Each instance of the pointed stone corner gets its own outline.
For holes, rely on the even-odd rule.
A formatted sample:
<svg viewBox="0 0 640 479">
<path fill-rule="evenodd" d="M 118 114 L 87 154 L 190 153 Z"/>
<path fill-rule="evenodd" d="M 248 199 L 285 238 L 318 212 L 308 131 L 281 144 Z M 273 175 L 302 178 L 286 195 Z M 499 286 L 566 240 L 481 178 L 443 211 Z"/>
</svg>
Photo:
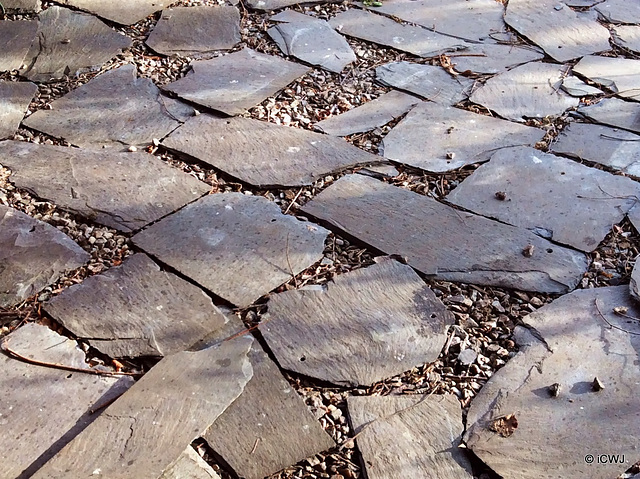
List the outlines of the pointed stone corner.
<svg viewBox="0 0 640 479">
<path fill-rule="evenodd" d="M 580 97 L 590 95 L 599 95 L 603 93 L 600 89 L 594 87 L 586 83 L 578 78 L 574 76 L 569 76 L 562 80 L 562 90 L 572 96 L 576 97 Z"/>
<path fill-rule="evenodd" d="M 323 176 L 361 164 L 380 162 L 382 158 L 355 147 L 342 139 L 305 130 L 242 117 L 222 119 L 203 114 L 191 120 L 163 140 L 163 146 L 178 153 L 186 154 L 212 166 L 244 182 L 260 187 L 309 185 Z"/>
<path fill-rule="evenodd" d="M 0 205 L 0 265 L 0 307 L 8 307 L 21 302 L 55 281 L 66 271 L 80 267 L 90 259 L 90 255 L 81 248 L 70 238 L 49 224 L 36 220 L 25 214 L 12 208 Z"/>
<path fill-rule="evenodd" d="M 573 71 L 616 93 L 620 97 L 637 101 L 640 101 L 640 60 L 595 56 L 585 56 L 573 67 Z"/>
<path fill-rule="evenodd" d="M 222 298 L 239 307 L 245 307 L 321 259 L 328 231 L 319 226 L 282 214 L 279 207 L 265 198 L 237 193 L 221 193 L 204 197 L 134 236 L 133 241 L 139 247 Z"/>
<path fill-rule="evenodd" d="M 285 87 L 296 79 L 308 72 L 309 68 L 276 56 L 264 54 L 246 48 L 240 51 L 208 60 L 192 62 L 192 71 L 183 78 L 162 87 L 187 100 L 230 115 L 237 115 L 256 105 Z"/>
<path fill-rule="evenodd" d="M 254 373 L 247 355 L 253 342 L 253 337 L 243 336 L 210 348 L 194 352 L 182 352 L 164 358 L 122 396 L 106 409 L 93 423 L 77 436 L 32 477 L 36 479 L 60 479 L 72 477 L 91 477 L 98 474 L 102 477 L 122 477 L 142 479 L 156 479 L 172 467 L 192 441 L 201 436 L 216 419 L 242 392 Z"/>
<path fill-rule="evenodd" d="M 514 146 L 527 145 L 532 146 L 543 138 L 545 131 L 512 122 L 451 107 L 447 107 L 430 102 L 426 102 L 417 106 L 383 138 L 381 150 L 386 158 L 429 171 L 442 172 L 454 170 L 466 165 L 488 160 L 497 149 Z"/>
<path fill-rule="evenodd" d="M 259 329 L 282 368 L 336 384 L 354 386 L 371 384 L 436 359 L 446 341 L 447 328 L 455 319 L 411 267 L 387 258 L 380 258 L 378 264 L 334 277 L 322 290 L 295 290 L 273 295 L 268 304 L 269 309 L 266 318 L 274 319 Z"/>
<path fill-rule="evenodd" d="M 398 254 L 407 258 L 408 264 L 425 274 L 438 279 L 476 284 L 492 285 L 530 291 L 565 293 L 574 288 L 588 267 L 585 254 L 558 246 L 525 229 L 506 225 L 477 215 L 456 210 L 425 196 L 360 175 L 349 175 L 341 178 L 301 208 L 306 214 L 319 218 L 365 243 L 388 254 Z M 530 258 L 522 252 L 532 245 L 535 252 Z"/>
<path fill-rule="evenodd" d="M 626 101 L 616 98 L 609 98 L 599 102 L 599 103 L 581 107 L 577 110 L 578 113 L 598 123 L 614 127 L 617 127 L 632 131 L 640 134 L 640 103 Z"/>
<path fill-rule="evenodd" d="M 517 327 L 515 333 L 520 352 L 495 374 L 472 402 L 467 418 L 465 441 L 475 454 L 500 476 L 530 479 L 545 477 L 557 478 L 580 477 L 603 479 L 617 476 L 636 462 L 640 443 L 639 436 L 628 432 L 640 429 L 640 374 L 637 366 L 639 325 L 614 312 L 614 308 L 627 308 L 627 315 L 640 318 L 640 309 L 629 293 L 627 285 L 576 291 L 559 299 L 524 318 L 524 327 Z M 611 449 L 613 443 L 616 449 L 612 453 L 625 458 L 605 463 L 592 464 L 585 460 L 585 454 L 600 454 Z M 508 421 L 512 425 L 508 428 L 501 427 Z"/>
<path fill-rule="evenodd" d="M 220 479 L 220 477 L 210 465 L 190 446 L 180 455 L 177 461 L 168 468 L 158 479 Z"/>
<path fill-rule="evenodd" d="M 141 146 L 151 143 L 152 139 L 164 137 L 193 114 L 193 108 L 169 98 L 164 97 L 149 78 L 137 78 L 135 65 L 127 64 L 116 69 L 105 72 L 52 103 L 52 109 L 38 111 L 25 120 L 24 125 L 58 138 L 63 138 L 75 145 L 89 148 Z"/>
<path fill-rule="evenodd" d="M 18 129 L 22 121 L 30 103 L 38 89 L 34 83 L 26 82 L 18 82 L 0 81 L 0 140 L 14 135 Z"/>
<path fill-rule="evenodd" d="M 23 67 L 25 58 L 36 35 L 38 27 L 38 22 L 34 20 L 18 20 L 14 21 L 6 21 L 0 22 L 0 42 L 3 46 L 3 53 L 0 57 L 0 71 L 8 71 L 21 69 Z"/>
<path fill-rule="evenodd" d="M 347 401 L 350 419 L 357 436 L 356 442 L 364 460 L 367 477 L 376 478 L 388 477 L 456 479 L 473 477 L 469 461 L 459 446 L 464 428 L 462 421 L 462 413 L 459 401 L 452 395 L 435 395 L 431 396 L 383 396 L 349 397 Z"/>
<path fill-rule="evenodd" d="M 172 3 L 168 1 L 150 0 L 127 0 L 123 2 L 106 2 L 103 0 L 61 0 L 61 3 L 92 13 L 98 16 L 122 25 L 130 25 L 142 20 Z"/>
</svg>

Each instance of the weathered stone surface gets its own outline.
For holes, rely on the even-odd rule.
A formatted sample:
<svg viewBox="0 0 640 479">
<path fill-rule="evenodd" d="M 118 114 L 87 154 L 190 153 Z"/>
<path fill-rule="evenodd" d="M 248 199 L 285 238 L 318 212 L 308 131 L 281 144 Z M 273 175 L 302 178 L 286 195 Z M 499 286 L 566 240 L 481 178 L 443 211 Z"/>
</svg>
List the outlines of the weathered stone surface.
<svg viewBox="0 0 640 479">
<path fill-rule="evenodd" d="M 610 35 L 609 30 L 587 15 L 581 14 L 553 0 L 510 0 L 507 7 L 505 19 L 507 24 L 545 50 L 548 55 L 559 62 L 563 62 L 594 53 L 610 50 L 609 39 Z"/>
<path fill-rule="evenodd" d="M 89 255 L 67 236 L 49 224 L 34 219 L 15 209 L 0 205 L 0 307 L 7 307 L 18 303 L 41 290 L 45 286 L 56 281 L 64 271 L 79 267 L 90 259 Z"/>
<path fill-rule="evenodd" d="M 382 158 L 355 147 L 341 139 L 302 129 L 272 124 L 267 122 L 239 117 L 223 119 L 201 114 L 185 124 L 163 141 L 163 146 L 171 150 L 189 155 L 215 167 L 240 180 L 258 186 L 298 186 L 307 185 L 325 175 L 354 165 L 380 161 Z"/>
<path fill-rule="evenodd" d="M 432 57 L 447 52 L 465 48 L 465 43 L 458 39 L 427 30 L 421 27 L 404 25 L 384 16 L 374 14 L 364 10 L 350 9 L 335 16 L 329 22 L 331 26 L 341 33 L 349 36 L 387 46 L 423 57 Z"/>
<path fill-rule="evenodd" d="M 382 149 L 386 158 L 433 172 L 441 172 L 453 170 L 469 164 L 487 160 L 498 149 L 512 146 L 533 145 L 544 137 L 544 131 L 515 123 L 455 108 L 426 102 L 417 106 L 396 126 L 383 138 Z"/>
<path fill-rule="evenodd" d="M 520 65 L 543 58 L 544 54 L 533 48 L 529 47 L 525 48 L 512 45 L 502 44 L 472 44 L 469 48 L 462 52 L 452 54 L 450 58 L 456 71 L 463 73 L 469 71 L 474 73 L 491 74 L 500 73 Z"/>
<path fill-rule="evenodd" d="M 124 25 L 129 25 L 137 22 L 160 10 L 171 3 L 163 0 L 129 0 L 117 2 L 106 2 L 103 0 L 61 0 L 60 3 L 84 10 L 111 21 Z"/>
<path fill-rule="evenodd" d="M 282 8 L 299 4 L 299 0 L 247 0 L 247 5 L 251 8 L 257 10 L 265 11 L 269 11 L 276 10 Z M 313 0 L 309 3 L 317 3 L 317 0 Z"/>
<path fill-rule="evenodd" d="M 609 98 L 588 106 L 584 106 L 578 109 L 578 113 L 598 123 L 621 128 L 640 133 L 640 106 L 635 102 L 630 102 L 615 98 Z"/>
<path fill-rule="evenodd" d="M 462 449 L 458 448 L 464 430 L 460 405 L 455 396 L 449 394 L 432 396 L 389 396 L 349 397 L 347 401 L 351 423 L 358 434 L 356 441 L 363 457 L 368 478 L 388 478 L 392 477 L 449 479 L 472 478 L 471 466 Z"/>
<path fill-rule="evenodd" d="M 131 46 L 131 40 L 127 37 L 118 33 L 93 16 L 56 6 L 52 6 L 40 14 L 37 33 L 38 41 L 34 41 L 26 57 L 27 68 L 22 74 L 33 81 L 42 82 L 61 79 L 66 75 L 73 76 L 80 72 L 93 66 L 99 66 L 111 59 L 124 49 Z"/>
<path fill-rule="evenodd" d="M 467 419 L 468 428 L 464 440 L 477 456 L 502 477 L 547 478 L 585 477 L 600 479 L 615 477 L 636 462 L 640 440 L 638 435 L 628 433 L 640 429 L 640 377 L 637 364 L 640 328 L 638 324 L 612 312 L 615 307 L 628 307 L 630 316 L 640 317 L 640 310 L 625 286 L 580 290 L 560 298 L 523 319 L 525 325 L 516 327 L 515 338 L 519 346 L 519 352 L 490 379 L 473 401 Z M 626 463 L 589 463 L 583 458 L 591 451 L 609 451 L 615 443 L 615 454 L 624 455 Z M 519 426 L 511 436 L 504 437 L 489 429 L 495 420 L 514 413 Z M 556 398 L 548 390 L 555 382 L 562 386 Z M 596 376 L 605 387 L 598 392 L 592 388 Z M 606 323 L 625 330 L 615 329 Z"/>
<path fill-rule="evenodd" d="M 253 370 L 253 376 L 238 399 L 216 420 L 203 437 L 240 477 L 247 479 L 261 479 L 284 468 L 322 451 L 328 450 L 336 444 L 325 432 L 306 406 L 303 400 L 283 377 L 278 368 L 255 342 L 249 354 Z"/>
<path fill-rule="evenodd" d="M 414 96 L 397 91 L 390 91 L 373 100 L 346 112 L 321 121 L 315 124 L 315 129 L 331 135 L 340 136 L 346 136 L 355 133 L 370 131 L 386 124 L 401 116 L 421 101 Z"/>
<path fill-rule="evenodd" d="M 573 67 L 573 71 L 617 93 L 618 96 L 638 101 L 640 101 L 640 60 L 635 60 L 623 58 L 615 58 L 595 56 L 585 56 Z"/>
<path fill-rule="evenodd" d="M 261 102 L 268 97 L 273 95 L 297 78 L 308 72 L 309 68 L 283 59 L 279 57 L 260 53 L 246 48 L 241 51 L 209 60 L 192 62 L 192 71 L 183 78 L 162 87 L 185 99 L 231 115 L 239 114 Z"/>
<path fill-rule="evenodd" d="M 454 78 L 440 67 L 403 61 L 389 63 L 376 68 L 376 79 L 384 85 L 407 91 L 438 104 L 449 106 L 466 99 L 469 91 L 474 81 L 464 78 Z"/>
<path fill-rule="evenodd" d="M 159 479 L 220 479 L 220 477 L 203 458 L 197 453 L 190 445 L 181 455 L 176 462 L 172 465 L 161 475 Z"/>
<path fill-rule="evenodd" d="M 38 89 L 35 84 L 28 82 L 20 82 L 0 81 L 0 140 L 9 137 L 15 134 L 21 122 L 30 103 Z"/>
<path fill-rule="evenodd" d="M 623 0 L 607 0 L 606 2 L 598 4 L 595 8 L 608 22 L 615 23 L 640 23 L 640 4 Z"/>
<path fill-rule="evenodd" d="M 225 324 L 225 318 L 203 291 L 174 275 L 162 270 L 144 254 L 137 254 L 127 259 L 121 266 L 115 267 L 100 275 L 89 277 L 80 284 L 71 286 L 46 304 L 45 311 L 79 338 L 87 338 L 91 345 L 111 357 L 165 356 L 184 350 L 209 333 Z"/>
<path fill-rule="evenodd" d="M 124 392 L 134 382 L 129 378 L 105 377 L 33 365 L 0 354 L 0 414 L 3 432 L 0 437 L 3 459 L 0 463 L 0 476 L 7 478 L 27 478 L 97 417 L 90 409 L 104 404 Z M 33 359 L 80 368 L 87 367 L 84 353 L 77 347 L 76 342 L 59 335 L 48 328 L 31 322 L 23 326 L 5 338 L 8 347 L 23 355 Z"/>
<path fill-rule="evenodd" d="M 238 9 L 233 6 L 197 6 L 195 7 L 177 7 L 164 10 L 160 19 L 153 29 L 145 43 L 156 52 L 167 55 L 179 54 L 184 55 L 193 55 L 232 48 L 241 41 L 240 28 L 240 15 Z"/>
<path fill-rule="evenodd" d="M 133 240 L 136 245 L 238 307 L 246 306 L 313 264 L 321 258 L 325 239 L 328 233 L 325 229 L 282 214 L 278 206 L 264 198 L 235 193 L 226 193 L 206 196 L 134 236 Z"/>
<path fill-rule="evenodd" d="M 640 292 L 639 288 L 640 284 L 640 264 L 639 266 L 636 257 L 636 263 L 633 269 L 630 281 L 630 292 L 631 296 L 637 300 L 640 300 Z"/>
<path fill-rule="evenodd" d="M 122 396 L 111 405 L 88 427 L 74 439 L 33 476 L 34 479 L 59 479 L 73 477 L 91 477 L 95 475 L 112 478 L 156 479 L 173 465 L 193 440 L 202 435 L 215 420 L 242 392 L 253 373 L 247 354 L 253 342 L 252 336 L 248 335 L 196 352 L 181 352 L 164 358 Z"/>
<path fill-rule="evenodd" d="M 561 88 L 567 93 L 572 96 L 579 97 L 587 95 L 598 95 L 603 93 L 602 91 L 594 87 L 587 84 L 578 78 L 573 76 L 570 76 L 563 79 Z"/>
<path fill-rule="evenodd" d="M 40 0 L 3 0 L 2 4 L 4 8 L 7 12 L 40 12 Z"/>
<path fill-rule="evenodd" d="M 640 26 L 632 25 L 619 25 L 614 28 L 615 35 L 613 37 L 615 43 L 634 52 L 640 52 Z"/>
<path fill-rule="evenodd" d="M 410 266 L 404 265 L 388 258 L 381 258 L 378 264 L 336 277 L 323 288 L 292 290 L 275 295 L 270 298 L 267 318 L 273 319 L 259 329 L 282 368 L 336 384 L 355 386 L 372 384 L 410 369 L 415 366 L 433 361 L 438 357 L 446 340 L 446 332 L 454 318 Z"/>
<path fill-rule="evenodd" d="M 0 57 L 0 71 L 7 71 L 20 69 L 24 63 L 25 57 L 30 47 L 36 36 L 38 25 L 38 21 L 4 21 L 0 23 L 0 44 L 3 45 L 3 53 Z"/>
<path fill-rule="evenodd" d="M 579 106 L 579 99 L 569 96 L 560 89 L 564 75 L 562 66 L 546 63 L 533 62 L 521 66 L 491 78 L 471 95 L 471 101 L 478 103 L 496 112 L 502 117 L 516 121 L 523 121 L 523 117 L 529 117 L 540 118 L 553 115 L 559 115 L 569 108 Z"/>
<path fill-rule="evenodd" d="M 612 225 L 621 221 L 640 196 L 640 185 L 632 180 L 580 164 L 571 160 L 544 153 L 529 147 L 517 147 L 496 152 L 488 163 L 480 167 L 446 197 L 449 201 L 472 211 L 517 226 L 539 231 L 542 236 L 587 252 L 594 250 L 610 231 Z M 499 191 L 506 193 L 506 199 L 501 201 L 494 195 Z"/>
<path fill-rule="evenodd" d="M 29 117 L 25 122 L 27 126 L 56 137 L 63 138 L 78 146 L 85 147 L 120 147 L 131 145 L 138 146 L 150 143 L 153 138 L 161 138 L 173 130 L 189 117 L 193 115 L 193 108 L 169 98 L 163 97 L 150 79 L 136 77 L 136 67 L 128 64 L 104 73 L 52 103 L 52 110 L 40 110 Z"/>
<path fill-rule="evenodd" d="M 342 178 L 304 205 L 302 209 L 305 213 L 320 218 L 377 249 L 389 254 L 398 254 L 406 258 L 409 264 L 423 273 L 443 280 L 503 286 L 523 290 L 555 292 L 566 292 L 574 288 L 587 266 L 586 257 L 581 253 L 560 247 L 524 229 L 503 224 L 469 213 L 460 212 L 427 197 L 360 175 L 349 175 Z M 525 257 L 521 252 L 529 245 L 533 245 L 535 252 L 532 257 Z"/>
</svg>

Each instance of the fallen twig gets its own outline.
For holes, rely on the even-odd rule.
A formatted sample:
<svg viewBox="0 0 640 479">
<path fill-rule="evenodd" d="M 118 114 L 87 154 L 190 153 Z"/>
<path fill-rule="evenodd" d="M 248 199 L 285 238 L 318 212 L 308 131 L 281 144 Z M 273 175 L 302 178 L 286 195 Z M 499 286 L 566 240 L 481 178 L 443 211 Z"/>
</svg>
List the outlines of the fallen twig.
<svg viewBox="0 0 640 479">
<path fill-rule="evenodd" d="M 619 330 L 632 335 L 636 335 L 640 336 L 640 333 L 630 331 L 612 324 L 610 321 L 608 321 L 602 312 L 598 304 L 598 302 L 597 298 L 593 300 L 597 311 L 599 315 L 606 324 L 612 328 L 615 329 Z"/>
</svg>

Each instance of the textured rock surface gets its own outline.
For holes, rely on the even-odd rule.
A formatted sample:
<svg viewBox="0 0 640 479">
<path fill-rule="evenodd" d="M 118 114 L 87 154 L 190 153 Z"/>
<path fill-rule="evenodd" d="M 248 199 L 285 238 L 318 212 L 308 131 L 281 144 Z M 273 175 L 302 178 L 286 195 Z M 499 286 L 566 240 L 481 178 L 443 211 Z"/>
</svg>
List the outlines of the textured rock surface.
<svg viewBox="0 0 640 479">
<path fill-rule="evenodd" d="M 608 21 L 614 23 L 640 23 L 640 4 L 623 0 L 608 0 L 599 4 L 594 8 Z"/>
<path fill-rule="evenodd" d="M 630 281 L 630 292 L 631 296 L 637 300 L 640 300 L 640 288 L 639 290 L 640 282 L 640 266 L 637 262 L 637 257 L 636 259 L 636 264 L 633 269 Z"/>
<path fill-rule="evenodd" d="M 0 58 L 0 71 L 7 71 L 20 69 L 24 63 L 26 55 L 31 45 L 35 38 L 38 27 L 38 22 L 30 20 L 28 21 L 19 21 L 6 21 L 0 22 L 0 44 L 3 45 L 3 52 Z"/>
<path fill-rule="evenodd" d="M 639 103 L 626 101 L 616 98 L 609 98 L 603 100 L 596 104 L 580 107 L 577 112 L 598 123 L 621 128 L 635 132 L 640 134 L 640 107 Z"/>
<path fill-rule="evenodd" d="M 635 52 L 640 52 L 640 26 L 634 25 L 619 25 L 614 28 L 615 35 L 613 37 L 616 43 L 621 46 Z"/>
<path fill-rule="evenodd" d="M 38 89 L 35 84 L 28 82 L 16 82 L 0 81 L 0 140 L 9 137 L 15 134 L 21 122 L 30 103 Z"/>
<path fill-rule="evenodd" d="M 588 95 L 598 95 L 604 92 L 584 82 L 578 78 L 573 76 L 563 78 L 561 88 L 567 93 L 572 96 L 580 97 Z"/>
<path fill-rule="evenodd" d="M 124 25 L 130 25 L 144 19 L 153 13 L 172 3 L 165 0 L 129 0 L 117 2 L 106 2 L 103 0 L 61 0 L 60 3 L 84 10 L 90 12 L 108 20 Z"/>
<path fill-rule="evenodd" d="M 623 58 L 615 58 L 595 56 L 585 56 L 573 67 L 573 71 L 617 93 L 618 96 L 638 101 L 640 101 L 640 60 L 635 60 Z"/>
<path fill-rule="evenodd" d="M 451 59 L 456 71 L 463 73 L 468 71 L 476 73 L 480 73 L 491 74 L 500 73 L 525 63 L 541 59 L 545 56 L 543 53 L 531 47 L 525 48 L 502 44 L 473 44 L 463 51 L 456 54 L 452 54 Z"/>
<path fill-rule="evenodd" d="M 181 455 L 176 462 L 169 467 L 158 479 L 220 479 L 220 477 L 198 453 L 190 446 Z"/>
<path fill-rule="evenodd" d="M 40 0 L 3 0 L 2 4 L 7 12 L 39 12 L 41 7 Z"/>
</svg>

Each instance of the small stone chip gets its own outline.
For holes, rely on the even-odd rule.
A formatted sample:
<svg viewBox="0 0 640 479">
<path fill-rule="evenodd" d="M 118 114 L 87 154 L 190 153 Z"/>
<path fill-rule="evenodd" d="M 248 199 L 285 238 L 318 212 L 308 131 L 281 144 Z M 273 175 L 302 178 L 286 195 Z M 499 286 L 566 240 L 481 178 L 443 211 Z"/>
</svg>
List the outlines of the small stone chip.
<svg viewBox="0 0 640 479">
<path fill-rule="evenodd" d="M 502 191 L 499 191 L 495 193 L 495 198 L 501 201 L 505 201 L 506 199 L 506 193 Z"/>
<path fill-rule="evenodd" d="M 624 306 L 613 307 L 613 312 L 619 315 L 625 316 L 628 312 L 628 308 Z"/>
<path fill-rule="evenodd" d="M 597 392 L 602 390 L 605 388 L 604 384 L 600 381 L 598 377 L 595 377 L 592 384 L 593 390 Z"/>
<path fill-rule="evenodd" d="M 548 387 L 549 393 L 552 397 L 558 397 L 560 393 L 561 389 L 561 385 L 559 383 L 555 383 L 551 385 Z"/>
<path fill-rule="evenodd" d="M 524 248 L 522 252 L 523 256 L 527 257 L 529 258 L 533 256 L 534 250 L 535 249 L 534 245 L 529 244 Z"/>
<path fill-rule="evenodd" d="M 495 432 L 504 437 L 509 437 L 514 433 L 518 426 L 518 420 L 514 414 L 510 414 L 503 416 L 499 417 L 493 420 L 489 428 L 490 430 Z"/>
<path fill-rule="evenodd" d="M 455 152 L 447 152 L 446 154 L 446 158 L 449 159 L 454 159 L 455 157 Z"/>
</svg>

